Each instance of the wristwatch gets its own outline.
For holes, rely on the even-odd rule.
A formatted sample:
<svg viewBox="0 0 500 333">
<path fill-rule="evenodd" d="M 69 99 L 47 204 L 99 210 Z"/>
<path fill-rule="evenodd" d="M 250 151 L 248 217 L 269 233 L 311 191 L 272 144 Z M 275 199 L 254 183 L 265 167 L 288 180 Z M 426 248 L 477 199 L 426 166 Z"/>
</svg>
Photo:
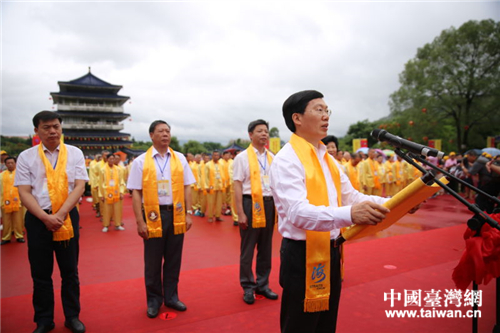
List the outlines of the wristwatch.
<svg viewBox="0 0 500 333">
<path fill-rule="evenodd" d="M 193 213 L 193 211 L 191 210 L 187 210 L 186 213 L 190 215 L 194 214 Z"/>
</svg>

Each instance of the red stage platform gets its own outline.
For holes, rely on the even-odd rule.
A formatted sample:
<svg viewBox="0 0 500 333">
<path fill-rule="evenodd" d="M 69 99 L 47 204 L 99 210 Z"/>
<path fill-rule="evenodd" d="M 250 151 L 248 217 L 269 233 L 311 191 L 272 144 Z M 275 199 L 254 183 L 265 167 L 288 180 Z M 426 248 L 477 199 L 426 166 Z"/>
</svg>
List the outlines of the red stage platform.
<svg viewBox="0 0 500 333">
<path fill-rule="evenodd" d="M 182 313 L 162 307 L 160 317 L 153 319 L 146 318 L 146 304 L 143 277 L 143 243 L 137 234 L 130 200 L 127 196 L 124 207 L 125 231 L 116 231 L 112 227 L 108 233 L 101 233 L 102 226 L 86 200 L 81 207 L 80 273 L 82 310 L 80 318 L 86 324 L 88 332 L 279 332 L 280 301 L 258 299 L 254 305 L 246 305 L 241 298 L 243 294 L 238 279 L 239 248 L 240 240 L 238 228 L 233 226 L 230 217 L 225 217 L 225 222 L 209 223 L 204 219 L 195 217 L 193 228 L 186 234 L 179 290 L 180 299 L 187 304 L 188 310 Z M 471 214 L 450 196 L 441 196 L 430 200 L 416 214 L 407 216 L 391 228 L 376 236 L 346 244 L 345 277 L 341 299 L 337 332 L 471 332 L 472 321 L 468 318 L 421 318 L 387 318 L 386 310 L 404 310 L 433 311 L 431 306 L 404 306 L 404 291 L 421 290 L 423 299 L 426 291 L 440 291 L 444 306 L 444 291 L 456 289 L 450 275 L 460 258 L 464 248 L 463 234 L 467 221 Z M 26 245 L 15 242 L 1 247 L 1 332 L 32 332 L 35 327 L 31 299 L 32 287 Z M 480 286 L 482 293 L 481 318 L 479 322 L 479 332 L 491 332 L 495 321 L 494 315 L 495 288 L 491 282 L 488 286 Z M 276 232 L 274 237 L 273 264 L 270 287 L 276 292 L 282 294 L 278 283 L 280 235 Z M 56 329 L 52 332 L 66 332 L 60 299 L 60 277 L 56 267 L 54 274 L 54 284 L 56 291 Z M 447 307 L 434 306 L 434 310 L 456 310 L 465 316 L 469 307 L 452 305 Z M 391 289 L 394 295 L 401 294 L 401 301 L 393 297 L 395 306 L 391 308 Z"/>
</svg>

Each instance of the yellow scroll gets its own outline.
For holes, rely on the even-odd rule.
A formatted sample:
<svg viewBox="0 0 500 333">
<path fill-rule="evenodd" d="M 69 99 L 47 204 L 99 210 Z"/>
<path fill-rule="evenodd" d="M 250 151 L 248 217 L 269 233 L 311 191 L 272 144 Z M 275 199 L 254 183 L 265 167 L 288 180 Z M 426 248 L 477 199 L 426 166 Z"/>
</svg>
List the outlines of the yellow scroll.
<svg viewBox="0 0 500 333">
<path fill-rule="evenodd" d="M 413 208 L 440 190 L 441 187 L 435 183 L 429 186 L 424 183 L 421 178 L 418 178 L 385 203 L 382 205 L 391 210 L 383 221 L 375 225 L 354 225 L 347 228 L 342 232 L 342 237 L 346 240 L 353 240 L 372 235 L 389 227 L 396 222 Z M 448 180 L 443 176 L 440 180 L 442 183 L 447 184 Z"/>
</svg>

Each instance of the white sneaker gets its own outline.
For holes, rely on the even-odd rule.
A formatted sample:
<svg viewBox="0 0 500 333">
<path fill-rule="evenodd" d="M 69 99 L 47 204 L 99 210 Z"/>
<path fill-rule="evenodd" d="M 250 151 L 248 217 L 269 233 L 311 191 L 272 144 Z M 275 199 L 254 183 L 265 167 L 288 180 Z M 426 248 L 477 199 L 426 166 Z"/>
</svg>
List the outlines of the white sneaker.
<svg viewBox="0 0 500 333">
<path fill-rule="evenodd" d="M 108 232 L 108 227 L 104 227 L 102 230 L 102 232 L 105 232 L 103 233 Z"/>
<path fill-rule="evenodd" d="M 115 229 L 120 231 L 124 231 L 126 229 L 122 226 L 118 226 L 116 227 L 115 228 Z"/>
</svg>

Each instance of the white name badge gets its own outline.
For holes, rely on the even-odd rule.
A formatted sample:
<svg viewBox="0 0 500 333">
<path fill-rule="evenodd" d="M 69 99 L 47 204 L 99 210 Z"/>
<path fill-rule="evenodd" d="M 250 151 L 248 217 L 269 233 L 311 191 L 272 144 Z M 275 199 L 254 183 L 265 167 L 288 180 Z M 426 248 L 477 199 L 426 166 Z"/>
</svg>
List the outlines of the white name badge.
<svg viewBox="0 0 500 333">
<path fill-rule="evenodd" d="M 170 195 L 170 191 L 169 180 L 159 180 L 158 183 L 158 196 L 168 196 Z"/>
<path fill-rule="evenodd" d="M 114 187 L 115 186 L 115 182 L 114 179 L 111 179 L 109 182 L 109 187 Z"/>
<path fill-rule="evenodd" d="M 263 175 L 261 176 L 263 188 L 266 190 L 270 190 L 270 182 L 269 175 Z"/>
</svg>

